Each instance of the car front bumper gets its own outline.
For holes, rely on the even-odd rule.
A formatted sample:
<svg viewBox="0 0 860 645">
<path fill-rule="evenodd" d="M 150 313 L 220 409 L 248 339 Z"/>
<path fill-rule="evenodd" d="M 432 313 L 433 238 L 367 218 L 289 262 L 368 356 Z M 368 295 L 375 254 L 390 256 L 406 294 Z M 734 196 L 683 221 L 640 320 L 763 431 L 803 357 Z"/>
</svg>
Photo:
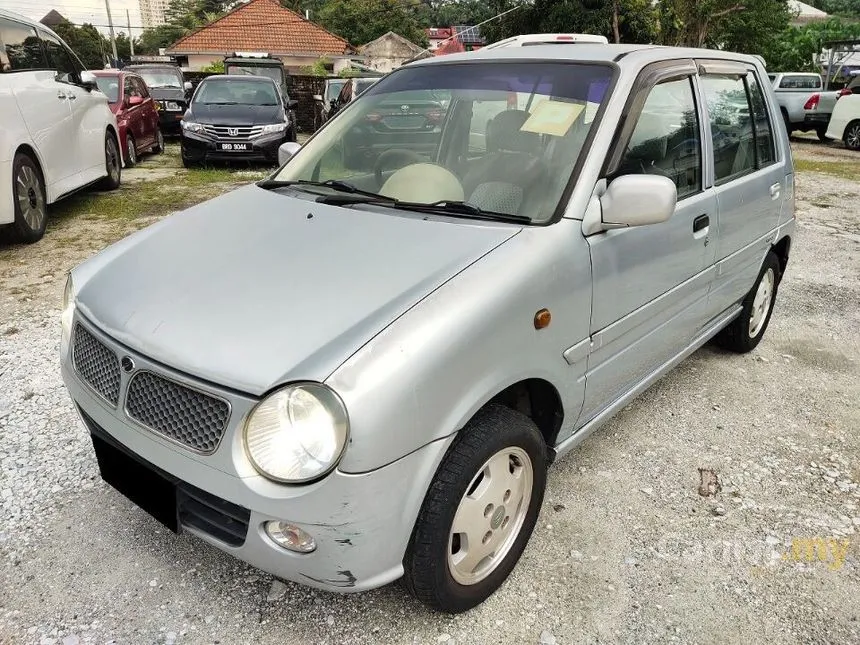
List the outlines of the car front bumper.
<svg viewBox="0 0 860 645">
<path fill-rule="evenodd" d="M 301 485 L 280 485 L 256 474 L 245 456 L 240 429 L 255 400 L 233 394 L 231 421 L 216 451 L 208 456 L 199 455 L 130 420 L 123 411 L 127 378 L 123 376 L 119 403 L 115 409 L 80 378 L 68 353 L 60 358 L 63 379 L 94 442 L 107 441 L 124 454 L 132 456 L 143 467 L 175 480 L 179 490 L 203 491 L 212 501 L 210 507 L 228 506 L 242 510 L 248 519 L 242 543 L 234 546 L 219 538 L 217 530 L 202 529 L 200 523 L 183 520 L 179 513 L 179 530 L 186 530 L 231 555 L 280 578 L 334 592 L 356 592 L 381 586 L 403 576 L 402 562 L 426 489 L 452 438 L 434 442 L 382 468 L 359 474 L 347 474 L 337 470 L 317 482 Z M 315 538 L 316 549 L 309 554 L 294 553 L 279 546 L 267 536 L 263 526 L 270 520 L 286 521 L 301 528 Z M 107 338 L 91 325 L 86 327 L 120 356 L 130 356 L 138 370 L 156 370 L 170 379 L 190 383 L 189 377 L 153 363 Z M 160 489 L 154 488 L 146 495 L 157 495 Z"/>
<path fill-rule="evenodd" d="M 259 136 L 252 139 L 246 139 L 234 141 L 219 141 L 213 138 L 185 131 L 181 132 L 182 159 L 194 162 L 203 162 L 207 160 L 243 160 L 276 162 L 278 157 L 278 147 L 287 140 L 287 132 Z M 246 143 L 250 145 L 249 151 L 223 151 L 218 148 L 220 143 Z"/>
<path fill-rule="evenodd" d="M 158 112 L 159 118 L 159 126 L 161 129 L 163 134 L 171 134 L 175 135 L 181 133 L 181 123 L 185 110 L 185 106 L 180 110 L 167 110 L 164 108 L 160 108 Z"/>
</svg>

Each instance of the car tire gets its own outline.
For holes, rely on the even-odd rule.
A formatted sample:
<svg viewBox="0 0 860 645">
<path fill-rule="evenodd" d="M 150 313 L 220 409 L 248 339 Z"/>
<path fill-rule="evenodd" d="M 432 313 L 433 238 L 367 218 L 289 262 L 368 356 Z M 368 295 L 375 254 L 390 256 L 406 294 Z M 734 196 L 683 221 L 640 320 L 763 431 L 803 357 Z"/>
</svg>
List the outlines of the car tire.
<svg viewBox="0 0 860 645">
<path fill-rule="evenodd" d="M 785 127 L 790 138 L 793 132 L 792 125 L 789 117 L 787 112 L 783 110 L 782 114 Z"/>
<path fill-rule="evenodd" d="M 772 313 L 781 276 L 779 258 L 772 252 L 768 252 L 755 284 L 743 301 L 741 314 L 717 335 L 716 341 L 722 348 L 738 353 L 745 353 L 754 349 L 760 342 L 768 326 Z"/>
<path fill-rule="evenodd" d="M 826 125 L 825 127 L 820 127 L 816 129 L 816 133 L 820 142 L 824 143 L 828 143 L 833 140 L 826 135 L 827 129 Z"/>
<path fill-rule="evenodd" d="M 192 160 L 187 158 L 183 156 L 182 161 L 183 167 L 187 169 L 197 168 L 201 165 L 199 161 Z"/>
<path fill-rule="evenodd" d="M 156 132 L 156 136 L 154 145 L 152 147 L 152 152 L 157 154 L 164 152 L 164 137 L 162 132 L 159 127 Z"/>
<path fill-rule="evenodd" d="M 121 179 L 121 172 L 122 164 L 117 140 L 111 132 L 105 134 L 105 152 L 107 176 L 101 180 L 100 185 L 105 190 L 115 190 L 120 187 Z"/>
<path fill-rule="evenodd" d="M 125 143 L 125 166 L 128 168 L 134 167 L 137 163 L 137 158 L 136 145 L 134 139 L 131 135 L 127 135 Z"/>
<path fill-rule="evenodd" d="M 44 179 L 41 171 L 33 159 L 25 153 L 17 153 L 14 157 L 12 171 L 12 191 L 14 214 L 14 221 L 12 227 L 15 239 L 24 243 L 34 243 L 43 237 L 47 222 L 47 203 Z"/>
<path fill-rule="evenodd" d="M 847 125 L 844 133 L 843 140 L 847 148 L 854 150 L 860 150 L 860 120 L 854 120 Z"/>
<path fill-rule="evenodd" d="M 413 595 L 431 608 L 448 613 L 461 613 L 483 602 L 504 582 L 518 561 L 534 529 L 543 499 L 546 482 L 547 452 L 543 437 L 531 419 L 516 411 L 500 405 L 488 405 L 469 422 L 452 444 L 437 471 L 426 495 L 412 534 L 404 561 L 405 584 Z M 468 530 L 455 533 L 455 522 Z M 475 544 L 474 556 L 470 554 L 471 543 Z"/>
</svg>

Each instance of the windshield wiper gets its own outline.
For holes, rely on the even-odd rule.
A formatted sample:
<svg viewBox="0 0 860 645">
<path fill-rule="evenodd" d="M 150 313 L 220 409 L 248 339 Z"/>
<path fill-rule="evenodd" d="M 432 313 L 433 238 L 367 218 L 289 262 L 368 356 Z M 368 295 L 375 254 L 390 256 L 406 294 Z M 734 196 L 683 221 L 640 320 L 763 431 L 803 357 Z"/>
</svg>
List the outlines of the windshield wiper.
<svg viewBox="0 0 860 645">
<path fill-rule="evenodd" d="M 340 180 L 329 180 L 321 182 L 304 180 L 281 181 L 277 180 L 264 180 L 257 184 L 260 188 L 269 189 L 291 186 L 317 186 L 329 188 L 344 194 L 322 195 L 316 202 L 325 204 L 339 206 L 360 205 L 376 205 L 417 212 L 433 213 L 454 216 L 462 216 L 478 219 L 500 221 L 519 224 L 531 224 L 531 219 L 526 216 L 484 210 L 477 206 L 463 201 L 443 200 L 431 203 L 410 202 L 359 189 L 350 183 Z"/>
<path fill-rule="evenodd" d="M 395 202 L 396 200 L 377 193 L 362 190 L 348 182 L 340 180 L 313 181 L 307 180 L 263 180 L 257 184 L 260 188 L 271 189 L 292 186 L 322 187 L 329 188 L 341 193 L 347 193 L 351 195 L 361 196 L 367 199 L 349 198 L 343 205 L 354 203 L 366 203 L 368 199 L 387 203 Z M 342 197 L 321 195 L 320 203 L 340 204 Z"/>
</svg>

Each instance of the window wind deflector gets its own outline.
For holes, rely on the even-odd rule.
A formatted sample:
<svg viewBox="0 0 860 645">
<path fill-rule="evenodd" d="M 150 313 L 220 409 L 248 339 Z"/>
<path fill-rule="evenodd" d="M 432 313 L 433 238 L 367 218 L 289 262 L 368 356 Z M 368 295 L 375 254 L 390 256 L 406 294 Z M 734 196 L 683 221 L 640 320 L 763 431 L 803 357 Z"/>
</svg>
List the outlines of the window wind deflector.
<svg viewBox="0 0 860 645">
<path fill-rule="evenodd" d="M 731 75 L 742 76 L 746 75 L 753 65 L 748 66 L 738 62 L 728 61 L 715 61 L 698 61 L 699 74 Z"/>
</svg>

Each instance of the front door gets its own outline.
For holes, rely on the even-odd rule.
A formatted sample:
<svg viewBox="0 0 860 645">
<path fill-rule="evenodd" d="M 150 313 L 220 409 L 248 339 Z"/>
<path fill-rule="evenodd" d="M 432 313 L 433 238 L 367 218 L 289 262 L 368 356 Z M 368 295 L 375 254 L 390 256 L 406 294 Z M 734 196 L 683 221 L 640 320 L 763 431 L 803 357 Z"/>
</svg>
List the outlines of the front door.
<svg viewBox="0 0 860 645">
<path fill-rule="evenodd" d="M 713 272 L 714 250 L 711 233 L 716 213 L 715 191 L 703 187 L 702 139 L 704 132 L 696 99 L 696 70 L 691 61 L 678 61 L 677 68 L 667 67 L 661 71 L 643 70 L 643 76 L 659 79 L 649 86 L 641 86 L 631 99 L 630 122 L 620 131 L 620 152 L 611 155 L 606 179 L 610 181 L 620 175 L 640 173 L 665 175 L 675 181 L 679 198 L 674 215 L 664 223 L 640 227 L 610 230 L 588 237 L 594 281 L 591 330 L 592 346 L 586 378 L 586 396 L 581 421 L 586 423 L 688 346 L 700 329 Z"/>
</svg>

